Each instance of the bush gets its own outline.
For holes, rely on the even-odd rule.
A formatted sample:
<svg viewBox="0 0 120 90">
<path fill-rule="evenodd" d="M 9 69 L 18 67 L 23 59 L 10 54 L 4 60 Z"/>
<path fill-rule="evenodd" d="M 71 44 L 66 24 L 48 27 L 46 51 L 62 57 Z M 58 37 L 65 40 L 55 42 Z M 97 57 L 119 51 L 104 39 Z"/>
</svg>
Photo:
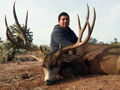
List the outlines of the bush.
<svg viewBox="0 0 120 90">
<path fill-rule="evenodd" d="M 11 61 L 14 55 L 15 50 L 13 46 L 10 42 L 10 41 L 7 40 L 6 42 L 0 44 L 0 62 L 2 62 Z"/>
</svg>

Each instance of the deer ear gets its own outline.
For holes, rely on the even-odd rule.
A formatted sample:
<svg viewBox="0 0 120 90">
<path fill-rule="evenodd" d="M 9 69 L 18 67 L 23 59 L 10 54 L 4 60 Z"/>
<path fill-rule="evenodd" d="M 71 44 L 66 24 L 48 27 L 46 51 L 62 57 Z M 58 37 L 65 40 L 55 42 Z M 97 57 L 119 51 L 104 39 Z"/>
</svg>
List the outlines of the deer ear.
<svg viewBox="0 0 120 90">
<path fill-rule="evenodd" d="M 42 63 L 43 63 L 44 59 L 44 57 L 37 57 L 33 55 L 31 55 L 32 57 Z"/>
<path fill-rule="evenodd" d="M 66 62 L 67 63 L 77 60 L 81 58 L 81 56 L 77 55 L 63 55 L 63 57 L 62 62 Z"/>
<path fill-rule="evenodd" d="M 40 51 L 35 51 L 37 52 L 32 52 L 30 56 L 32 56 L 32 57 L 40 62 L 43 62 L 44 60 L 45 54 L 44 53 Z"/>
<path fill-rule="evenodd" d="M 60 54 L 62 48 L 61 44 L 59 44 L 59 48 L 55 54 L 55 55 L 57 58 Z"/>
</svg>

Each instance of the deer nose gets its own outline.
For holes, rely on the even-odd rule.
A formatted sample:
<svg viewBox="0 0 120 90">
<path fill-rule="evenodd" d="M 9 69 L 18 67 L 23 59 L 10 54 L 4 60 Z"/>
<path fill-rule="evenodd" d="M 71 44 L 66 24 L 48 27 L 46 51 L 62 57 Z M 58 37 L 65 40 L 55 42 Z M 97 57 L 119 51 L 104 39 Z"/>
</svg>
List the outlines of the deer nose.
<svg viewBox="0 0 120 90">
<path fill-rule="evenodd" d="M 46 80 L 48 81 L 45 81 L 46 86 L 47 85 L 51 85 L 51 81 L 50 80 Z"/>
<path fill-rule="evenodd" d="M 45 81 L 46 86 L 47 85 L 51 85 L 55 84 L 55 81 L 52 81 L 49 80 Z"/>
</svg>

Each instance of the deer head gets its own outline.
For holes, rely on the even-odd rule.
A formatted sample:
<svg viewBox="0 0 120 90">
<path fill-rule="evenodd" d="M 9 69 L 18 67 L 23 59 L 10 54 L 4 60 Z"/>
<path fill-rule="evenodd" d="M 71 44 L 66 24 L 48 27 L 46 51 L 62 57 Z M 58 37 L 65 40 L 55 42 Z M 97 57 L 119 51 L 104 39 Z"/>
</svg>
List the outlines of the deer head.
<svg viewBox="0 0 120 90">
<path fill-rule="evenodd" d="M 20 48 L 27 49 L 25 50 L 31 51 L 37 53 L 37 54 L 31 56 L 33 57 L 39 61 L 42 62 L 42 65 L 44 72 L 45 75 L 44 80 L 47 85 L 52 84 L 53 84 L 60 69 L 61 65 L 61 63 L 66 62 L 70 62 L 76 59 L 77 57 L 73 55 L 70 59 L 69 56 L 65 56 L 64 53 L 70 50 L 74 49 L 83 45 L 88 41 L 93 30 L 94 25 L 95 23 L 96 15 L 95 8 L 94 10 L 94 14 L 93 19 L 91 27 L 88 20 L 89 18 L 89 8 L 87 4 L 87 15 L 85 23 L 83 27 L 84 28 L 81 28 L 79 16 L 78 17 L 79 34 L 78 40 L 75 44 L 62 48 L 60 47 L 58 51 L 47 54 L 46 54 L 41 50 L 39 50 L 30 46 L 27 42 L 27 38 L 25 38 L 25 34 L 27 34 L 23 31 L 26 29 L 27 29 L 27 21 L 28 17 L 28 13 L 27 11 L 25 22 L 25 29 L 23 30 L 20 25 L 18 21 L 15 9 L 15 4 L 14 2 L 13 9 L 13 13 L 16 25 L 18 29 L 21 33 L 23 39 L 24 45 L 18 43 L 20 42 L 15 41 L 13 36 L 8 26 L 6 17 L 5 15 L 5 20 L 6 30 L 7 28 L 6 33 L 6 35 L 8 39 L 9 40 L 16 46 Z M 88 26 L 88 34 L 86 38 L 82 41 L 81 41 L 84 30 L 85 32 L 86 26 Z"/>
</svg>

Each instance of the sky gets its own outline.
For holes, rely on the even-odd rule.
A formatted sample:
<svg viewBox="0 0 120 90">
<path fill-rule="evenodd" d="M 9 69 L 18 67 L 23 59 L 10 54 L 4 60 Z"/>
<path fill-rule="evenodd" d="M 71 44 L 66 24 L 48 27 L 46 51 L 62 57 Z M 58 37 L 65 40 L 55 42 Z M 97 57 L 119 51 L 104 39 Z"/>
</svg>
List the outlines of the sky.
<svg viewBox="0 0 120 90">
<path fill-rule="evenodd" d="M 91 36 L 91 37 L 96 38 L 99 42 L 102 41 L 106 43 L 109 43 L 114 41 L 114 38 L 117 38 L 119 42 L 120 40 L 120 0 L 4 0 L 0 0 L 0 37 L 2 37 L 2 40 L 6 40 L 6 33 L 5 35 L 6 29 L 4 19 L 6 14 L 7 17 L 8 25 L 10 25 L 14 24 L 13 11 L 12 12 L 13 7 L 13 3 L 16 1 L 16 11 L 18 19 L 20 24 L 24 24 L 27 10 L 28 10 L 28 27 L 33 33 L 33 43 L 39 45 L 45 44 L 49 45 L 50 43 L 50 38 L 53 28 L 57 23 L 58 25 L 58 15 L 62 12 L 67 12 L 70 16 L 70 27 L 76 34 L 78 37 L 78 29 L 77 18 L 77 14 L 79 14 L 81 22 L 81 26 L 83 26 L 86 18 L 87 10 L 87 4 L 89 5 L 90 13 L 89 20 L 90 24 L 91 24 L 93 17 L 93 7 L 95 8 L 96 12 L 96 21 L 93 32 Z M 83 38 L 84 39 L 87 34 L 87 27 Z"/>
</svg>

